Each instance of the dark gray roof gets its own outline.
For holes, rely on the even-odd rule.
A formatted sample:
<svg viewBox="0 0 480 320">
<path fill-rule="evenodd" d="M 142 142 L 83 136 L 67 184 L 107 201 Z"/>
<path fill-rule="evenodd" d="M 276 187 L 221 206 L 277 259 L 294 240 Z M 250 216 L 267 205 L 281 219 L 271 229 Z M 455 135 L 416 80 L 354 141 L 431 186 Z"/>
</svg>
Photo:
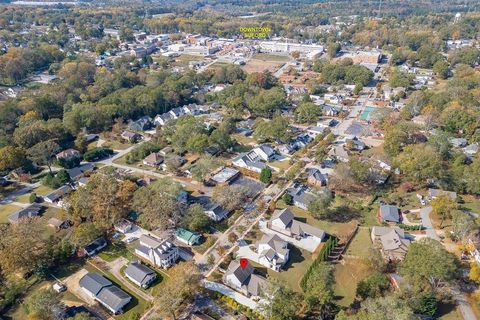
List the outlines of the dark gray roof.
<svg viewBox="0 0 480 320">
<path fill-rule="evenodd" d="M 148 283 L 152 276 L 155 277 L 156 275 L 154 271 L 141 263 L 133 262 L 129 264 L 125 270 L 125 274 L 129 276 L 129 277 L 142 284 Z"/>
<path fill-rule="evenodd" d="M 283 224 L 287 225 L 293 220 L 294 216 L 294 214 L 287 208 L 286 208 L 279 210 L 275 210 L 275 211 L 272 217 L 272 220 L 276 219 L 280 219 L 281 220 Z"/>
<path fill-rule="evenodd" d="M 382 219 L 382 220 L 387 221 L 394 222 L 398 222 L 400 221 L 399 210 L 396 206 L 390 205 L 383 205 L 380 207 L 380 211 Z"/>
<path fill-rule="evenodd" d="M 9 216 L 8 219 L 10 222 L 14 222 L 19 220 L 23 218 L 31 218 L 39 215 L 42 208 L 39 204 L 35 203 L 25 208 L 19 210 Z"/>
<path fill-rule="evenodd" d="M 88 273 L 80 279 L 79 283 L 80 287 L 81 287 L 92 293 L 93 295 L 97 295 L 101 290 L 104 287 L 112 285 L 112 283 L 107 279 L 103 277 L 99 274 L 97 273 L 91 272 L 89 273 Z"/>
<path fill-rule="evenodd" d="M 105 305 L 109 307 L 113 310 L 118 311 L 122 310 L 125 305 L 131 300 L 131 297 L 124 291 L 118 287 L 113 285 L 102 288 L 100 292 L 98 293 L 97 298 L 100 301 Z"/>
<path fill-rule="evenodd" d="M 244 268 L 243 269 L 238 261 L 232 261 L 229 266 L 228 269 L 227 273 L 233 274 L 239 281 L 240 283 L 244 284 L 247 280 L 252 274 L 254 270 L 250 263 Z"/>
</svg>

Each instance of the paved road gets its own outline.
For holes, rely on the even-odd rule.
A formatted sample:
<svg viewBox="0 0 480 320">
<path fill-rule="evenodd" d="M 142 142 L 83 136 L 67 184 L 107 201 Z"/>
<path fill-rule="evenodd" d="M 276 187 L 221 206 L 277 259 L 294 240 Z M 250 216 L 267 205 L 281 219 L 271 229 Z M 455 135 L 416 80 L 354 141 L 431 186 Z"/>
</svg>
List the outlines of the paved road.
<svg viewBox="0 0 480 320">
<path fill-rule="evenodd" d="M 254 301 L 226 286 L 222 284 L 205 280 L 203 282 L 202 280 L 202 285 L 207 289 L 214 291 L 220 292 L 220 293 L 233 299 L 239 303 L 243 305 L 248 307 L 253 310 L 257 307 L 257 303 Z"/>
<path fill-rule="evenodd" d="M 424 207 L 420 209 L 420 213 L 422 221 L 422 225 L 425 227 L 426 235 L 429 237 L 438 241 L 440 241 L 440 239 L 437 234 L 434 228 L 430 218 L 429 216 L 432 211 L 432 207 L 428 206 L 429 207 Z"/>
</svg>

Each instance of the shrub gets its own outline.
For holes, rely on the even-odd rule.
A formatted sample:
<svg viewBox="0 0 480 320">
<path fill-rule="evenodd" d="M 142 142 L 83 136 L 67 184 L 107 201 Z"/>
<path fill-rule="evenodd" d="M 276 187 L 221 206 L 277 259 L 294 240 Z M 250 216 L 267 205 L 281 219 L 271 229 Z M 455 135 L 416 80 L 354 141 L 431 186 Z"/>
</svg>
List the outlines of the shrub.
<svg viewBox="0 0 480 320">
<path fill-rule="evenodd" d="M 37 197 L 36 193 L 32 192 L 29 197 L 29 203 L 33 203 L 37 201 Z"/>
<path fill-rule="evenodd" d="M 86 152 L 84 155 L 84 160 L 89 162 L 96 161 L 103 159 L 113 154 L 113 150 L 108 148 L 100 147 L 99 148 L 95 148 Z"/>
</svg>

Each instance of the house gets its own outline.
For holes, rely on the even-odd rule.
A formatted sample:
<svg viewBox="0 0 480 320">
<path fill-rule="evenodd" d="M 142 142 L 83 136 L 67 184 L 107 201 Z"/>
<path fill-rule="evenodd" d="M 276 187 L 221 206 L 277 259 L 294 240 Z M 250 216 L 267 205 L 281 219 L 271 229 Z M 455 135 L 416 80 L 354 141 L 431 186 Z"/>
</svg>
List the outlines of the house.
<svg viewBox="0 0 480 320">
<path fill-rule="evenodd" d="M 95 169 L 95 164 L 93 163 L 84 163 L 78 166 L 67 170 L 67 171 L 69 175 L 72 180 L 84 174 L 84 173 L 91 172 Z"/>
<path fill-rule="evenodd" d="M 126 219 L 121 219 L 121 220 L 114 224 L 114 229 L 119 232 L 124 234 L 127 233 L 132 230 L 133 226 L 132 222 Z"/>
<path fill-rule="evenodd" d="M 373 243 L 379 246 L 383 255 L 385 259 L 393 261 L 394 260 L 403 260 L 408 250 L 408 246 L 410 245 L 410 240 L 406 239 L 403 229 L 396 227 L 383 227 L 373 226 L 371 233 L 371 238 Z"/>
<path fill-rule="evenodd" d="M 468 142 L 465 138 L 449 138 L 449 141 L 452 146 L 458 148 L 462 148 L 467 146 Z"/>
<path fill-rule="evenodd" d="M 190 246 L 198 243 L 201 237 L 201 235 L 182 228 L 177 228 L 175 232 L 175 235 L 176 239 Z"/>
<path fill-rule="evenodd" d="M 308 174 L 307 183 L 311 185 L 312 186 L 317 186 L 319 187 L 326 186 L 328 182 L 328 175 L 321 172 L 319 169 L 315 168 L 310 168 L 307 170 Z"/>
<path fill-rule="evenodd" d="M 168 113 L 172 116 L 173 119 L 177 119 L 182 116 L 185 115 L 184 111 L 182 107 L 172 108 Z"/>
<path fill-rule="evenodd" d="M 53 227 L 53 228 L 58 230 L 61 229 L 66 229 L 70 227 L 70 223 L 72 223 L 68 220 L 63 220 L 51 217 L 48 221 L 48 226 Z"/>
<path fill-rule="evenodd" d="M 92 256 L 99 252 L 104 248 L 107 246 L 107 242 L 104 237 L 100 237 L 91 242 L 83 248 L 83 252 L 88 256 Z"/>
<path fill-rule="evenodd" d="M 261 162 L 256 153 L 252 151 L 249 152 L 240 154 L 240 155 L 236 157 L 232 160 L 232 164 L 238 167 L 247 169 L 248 170 L 259 173 L 268 166 L 265 163 Z"/>
<path fill-rule="evenodd" d="M 378 219 L 380 222 L 393 223 L 399 223 L 401 220 L 400 214 L 400 210 L 396 206 L 390 205 L 381 205 L 379 209 L 378 215 Z"/>
<path fill-rule="evenodd" d="M 56 159 L 60 160 L 61 159 L 68 161 L 75 159 L 81 158 L 81 154 L 78 150 L 72 149 L 71 148 L 62 151 L 57 154 L 56 155 Z"/>
<path fill-rule="evenodd" d="M 159 151 L 159 154 L 164 157 L 171 153 L 173 153 L 173 151 L 174 151 L 172 147 L 168 146 L 165 147 Z"/>
<path fill-rule="evenodd" d="M 205 208 L 204 209 L 205 214 L 210 218 L 215 221 L 217 222 L 222 220 L 227 217 L 228 213 L 224 208 L 217 204 L 213 203 L 211 203 Z"/>
<path fill-rule="evenodd" d="M 169 113 L 165 113 L 160 115 L 155 116 L 154 120 L 154 124 L 157 126 L 163 126 L 167 124 L 170 121 L 176 119 Z"/>
<path fill-rule="evenodd" d="M 287 208 L 279 210 L 275 210 L 273 215 L 268 224 L 270 229 L 291 237 L 308 238 L 310 237 L 315 238 L 321 241 L 325 238 L 325 232 L 322 230 L 311 226 L 306 223 L 299 221 L 294 219 L 294 214 Z"/>
<path fill-rule="evenodd" d="M 318 136 L 319 135 L 323 134 L 326 128 L 327 127 L 321 126 L 312 126 L 307 129 L 307 133 L 312 137 L 314 138 Z"/>
<path fill-rule="evenodd" d="M 86 294 L 97 301 L 114 314 L 118 314 L 122 313 L 124 308 L 132 299 L 127 293 L 118 287 L 112 284 L 112 282 L 97 273 L 89 272 L 80 279 L 79 285 Z"/>
<path fill-rule="evenodd" d="M 147 288 L 156 280 L 157 276 L 156 272 L 144 265 L 139 262 L 131 262 L 124 271 L 125 276 L 138 286 L 145 289 Z"/>
<path fill-rule="evenodd" d="M 41 198 L 46 202 L 52 204 L 59 204 L 62 198 L 73 190 L 71 186 L 67 185 L 65 185 L 55 190 L 44 196 Z"/>
<path fill-rule="evenodd" d="M 335 160 L 344 162 L 348 162 L 349 160 L 349 154 L 347 150 L 345 149 L 343 145 L 333 145 L 330 149 L 328 153 L 328 156 Z"/>
<path fill-rule="evenodd" d="M 293 205 L 300 208 L 304 210 L 308 210 L 308 206 L 311 201 L 315 198 L 315 196 L 311 191 L 311 190 L 308 186 L 298 183 L 299 184 L 294 184 L 294 186 L 290 188 L 287 189 L 287 192 L 292 196 L 293 200 Z"/>
<path fill-rule="evenodd" d="M 346 147 L 351 150 L 362 151 L 365 149 L 366 149 L 366 144 L 362 141 L 355 137 L 351 139 L 346 139 Z"/>
<path fill-rule="evenodd" d="M 322 108 L 322 114 L 326 116 L 334 117 L 338 116 L 341 110 L 341 108 L 336 106 L 328 105 L 323 105 Z"/>
<path fill-rule="evenodd" d="M 257 156 L 259 158 L 264 161 L 269 161 L 273 159 L 276 154 L 275 150 L 270 146 L 266 144 L 262 144 L 253 149 L 253 151 Z"/>
<path fill-rule="evenodd" d="M 428 191 L 429 197 L 430 199 L 434 199 L 440 196 L 446 196 L 450 198 L 455 201 L 456 201 L 457 197 L 457 193 L 456 192 L 440 190 L 441 189 L 434 189 L 430 188 Z"/>
<path fill-rule="evenodd" d="M 34 203 L 30 205 L 15 212 L 8 217 L 9 222 L 11 223 L 15 223 L 22 219 L 27 218 L 31 218 L 39 216 L 42 210 L 42 208 L 39 203 Z"/>
<path fill-rule="evenodd" d="M 139 240 L 139 244 L 135 249 L 135 253 L 146 260 L 150 263 L 155 266 L 161 267 L 165 269 L 175 264 L 179 257 L 179 252 L 177 247 L 172 243 L 166 240 L 162 240 L 148 235 L 142 235 Z"/>
<path fill-rule="evenodd" d="M 263 265 L 269 267 L 275 271 L 279 271 L 287 262 L 289 258 L 289 254 L 288 243 L 277 235 L 264 234 L 261 239 L 256 245 L 259 256 L 259 262 Z"/>
<path fill-rule="evenodd" d="M 265 286 L 267 280 L 263 277 L 259 275 L 254 273 L 254 269 L 251 264 L 247 264 L 243 269 L 238 261 L 231 261 L 227 271 L 223 277 L 223 282 L 227 285 L 237 290 L 242 293 L 248 297 L 256 298 L 260 296 L 261 288 L 264 284 Z"/>
<path fill-rule="evenodd" d="M 134 143 L 140 140 L 142 137 L 141 135 L 135 132 L 129 131 L 123 131 L 121 135 L 121 137 L 125 140 L 129 142 Z"/>
<path fill-rule="evenodd" d="M 134 132 L 139 132 L 147 130 L 151 128 L 152 126 L 152 118 L 148 116 L 145 116 L 140 118 L 135 121 L 131 121 L 128 126 L 128 129 Z"/>
<path fill-rule="evenodd" d="M 143 159 L 143 164 L 149 166 L 153 167 L 157 167 L 161 165 L 162 162 L 163 164 L 164 158 L 159 152 L 152 152 L 152 153 Z"/>
</svg>

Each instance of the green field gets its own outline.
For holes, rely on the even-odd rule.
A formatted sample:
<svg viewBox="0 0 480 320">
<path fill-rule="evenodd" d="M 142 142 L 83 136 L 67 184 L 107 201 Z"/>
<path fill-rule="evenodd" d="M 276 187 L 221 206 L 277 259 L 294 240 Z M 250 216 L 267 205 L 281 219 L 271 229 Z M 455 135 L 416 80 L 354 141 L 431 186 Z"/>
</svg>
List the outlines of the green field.
<svg viewBox="0 0 480 320">
<path fill-rule="evenodd" d="M 370 250 L 373 246 L 370 236 L 370 229 L 366 228 L 359 228 L 356 234 L 348 246 L 346 252 L 347 255 L 352 255 L 364 258 L 368 258 L 370 254 Z"/>
<path fill-rule="evenodd" d="M 281 62 L 285 62 L 289 61 L 289 56 L 277 55 L 262 53 L 257 53 L 251 58 L 254 59 L 268 61 Z"/>
<path fill-rule="evenodd" d="M 8 223 L 8 217 L 13 213 L 21 209 L 21 207 L 11 204 L 6 204 L 4 205 L 0 205 L 0 223 Z"/>
</svg>

